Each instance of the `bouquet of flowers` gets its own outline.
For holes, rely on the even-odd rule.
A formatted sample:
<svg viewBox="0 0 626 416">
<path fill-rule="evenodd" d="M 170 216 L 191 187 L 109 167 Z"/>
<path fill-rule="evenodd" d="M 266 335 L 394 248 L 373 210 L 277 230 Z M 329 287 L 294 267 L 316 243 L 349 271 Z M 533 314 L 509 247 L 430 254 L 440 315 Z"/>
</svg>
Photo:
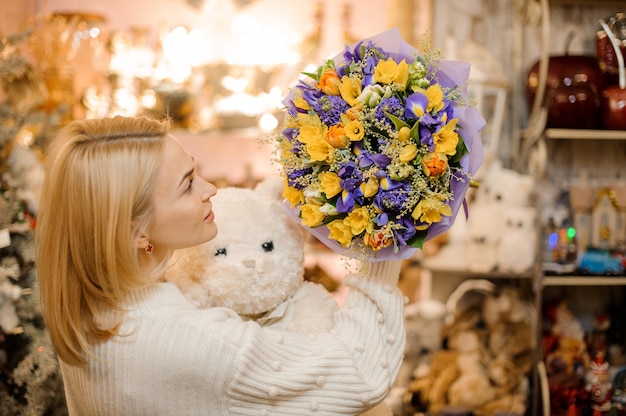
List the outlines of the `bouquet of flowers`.
<svg viewBox="0 0 626 416">
<path fill-rule="evenodd" d="M 433 52 L 422 53 L 406 43 L 395 28 L 345 48 L 344 53 L 326 62 L 292 88 L 283 102 L 287 110 L 284 128 L 277 139 L 287 210 L 296 217 L 321 241 L 334 251 L 349 257 L 367 257 L 373 260 L 409 258 L 427 240 L 445 231 L 451 226 L 464 199 L 472 177 L 482 162 L 483 153 L 479 133 L 486 121 L 471 104 L 466 91 L 469 72 L 469 63 L 438 60 Z"/>
</svg>

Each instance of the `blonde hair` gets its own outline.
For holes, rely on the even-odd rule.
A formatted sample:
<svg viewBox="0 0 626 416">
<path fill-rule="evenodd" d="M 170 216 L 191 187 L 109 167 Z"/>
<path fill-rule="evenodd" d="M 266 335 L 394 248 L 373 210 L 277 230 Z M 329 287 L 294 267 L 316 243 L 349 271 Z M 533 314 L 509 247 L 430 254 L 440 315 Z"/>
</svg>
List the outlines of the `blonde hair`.
<svg viewBox="0 0 626 416">
<path fill-rule="evenodd" d="M 142 118 L 113 117 L 115 118 L 74 121 L 63 128 L 48 149 L 45 162 L 45 176 L 36 226 L 36 262 L 43 316 L 59 358 L 68 364 L 80 366 L 86 364 L 85 354 L 91 354 L 91 345 L 111 338 L 119 333 L 123 299 L 130 292 L 151 283 L 152 277 L 142 273 L 133 241 L 147 229 L 154 209 L 152 198 L 164 143 L 170 127 L 168 122 Z"/>
</svg>

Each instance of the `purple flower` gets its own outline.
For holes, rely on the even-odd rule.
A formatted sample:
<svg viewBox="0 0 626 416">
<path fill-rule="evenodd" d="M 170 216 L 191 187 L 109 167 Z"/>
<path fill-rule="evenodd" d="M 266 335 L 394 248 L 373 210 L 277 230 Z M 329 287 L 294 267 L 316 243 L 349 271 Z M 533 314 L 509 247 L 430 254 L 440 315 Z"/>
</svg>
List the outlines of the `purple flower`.
<svg viewBox="0 0 626 416">
<path fill-rule="evenodd" d="M 359 205 L 364 206 L 365 204 L 365 199 L 361 186 L 359 186 L 352 191 L 352 194 L 354 199 Z"/>
<path fill-rule="evenodd" d="M 404 118 L 404 108 L 400 99 L 395 96 L 388 98 L 383 98 L 380 103 L 376 110 L 375 117 L 378 123 L 393 127 L 393 124 L 387 115 L 387 113 L 398 117 L 402 119 Z"/>
<path fill-rule="evenodd" d="M 434 117 L 427 112 L 419 121 L 419 132 L 420 140 L 421 144 L 427 146 L 429 151 L 433 153 L 435 146 L 433 139 L 433 134 L 439 131 L 442 126 L 442 123 L 440 119 Z"/>
<path fill-rule="evenodd" d="M 376 153 L 374 154 L 366 150 L 364 150 L 360 146 L 360 151 L 354 152 L 357 154 L 357 158 L 358 166 L 362 168 L 366 168 L 374 164 L 380 168 L 384 169 L 391 163 L 391 159 L 386 155 L 382 153 L 378 154 Z"/>
<path fill-rule="evenodd" d="M 366 75 L 370 75 L 374 74 L 375 70 L 375 68 L 379 60 L 379 59 L 376 58 L 372 56 L 368 56 L 365 61 L 365 63 L 363 69 L 363 74 Z"/>
<path fill-rule="evenodd" d="M 403 182 L 397 181 L 395 181 L 391 179 L 386 175 L 383 177 L 379 179 L 381 179 L 380 184 L 381 189 L 386 190 L 390 190 L 398 188 L 402 186 L 403 186 Z"/>
<path fill-rule="evenodd" d="M 373 203 L 376 208 L 383 212 L 392 213 L 396 213 L 400 212 L 407 200 L 410 187 L 410 184 L 406 184 L 395 182 L 400 185 L 388 190 L 381 189 L 374 198 Z"/>
<path fill-rule="evenodd" d="M 311 105 L 313 109 L 319 116 L 321 121 L 327 125 L 330 126 L 337 124 L 341 122 L 341 114 L 348 110 L 351 107 L 339 96 L 322 96 L 317 102 Z"/>
<path fill-rule="evenodd" d="M 405 103 L 406 107 L 404 115 L 408 120 L 418 120 L 426 113 L 426 109 L 429 101 L 427 96 L 421 92 L 415 92 L 407 97 Z"/>
<path fill-rule="evenodd" d="M 448 121 L 454 118 L 454 108 L 453 103 L 449 100 L 443 99 L 444 104 L 444 108 L 443 109 L 439 111 L 439 116 L 443 118 L 444 114 L 446 115 L 446 120 Z"/>
<path fill-rule="evenodd" d="M 337 173 L 340 178 L 340 185 L 343 191 L 337 201 L 337 210 L 341 213 L 345 213 L 350 212 L 354 207 L 356 197 L 359 201 L 363 202 L 363 195 L 360 186 L 362 182 L 362 174 L 357 168 L 354 162 L 350 161 L 342 166 Z"/>
<path fill-rule="evenodd" d="M 403 217 L 396 222 L 403 228 L 393 230 L 394 232 L 398 246 L 406 246 L 408 241 L 415 235 L 417 231 L 413 222 L 410 218 Z"/>
<path fill-rule="evenodd" d="M 357 168 L 354 162 L 350 161 L 342 166 L 336 174 L 341 178 L 340 183 L 341 188 L 345 190 L 350 192 L 359 187 L 362 181 L 362 176 L 360 172 Z"/>
<path fill-rule="evenodd" d="M 354 208 L 354 204 L 355 202 L 354 197 L 352 192 L 345 190 L 343 190 L 336 202 L 336 208 L 339 213 L 346 213 L 351 212 Z"/>
<path fill-rule="evenodd" d="M 314 107 L 318 103 L 319 99 L 323 96 L 323 93 L 319 90 L 308 85 L 303 83 L 301 89 L 302 93 L 302 97 L 305 101 L 310 107 Z"/>
<path fill-rule="evenodd" d="M 359 61 L 361 58 L 361 47 L 363 42 L 362 41 L 357 43 L 353 50 L 349 50 L 351 49 L 346 44 L 345 49 L 343 55 L 345 61 L 348 66 L 352 63 Z"/>
<path fill-rule="evenodd" d="M 282 135 L 286 138 L 291 142 L 295 141 L 298 135 L 299 130 L 294 128 L 286 128 L 282 131 Z"/>
<path fill-rule="evenodd" d="M 300 184 L 299 179 L 307 175 L 312 173 L 312 168 L 307 168 L 305 169 L 288 169 L 286 172 L 287 181 L 288 185 L 297 189 L 300 190 L 306 187 Z"/>
</svg>

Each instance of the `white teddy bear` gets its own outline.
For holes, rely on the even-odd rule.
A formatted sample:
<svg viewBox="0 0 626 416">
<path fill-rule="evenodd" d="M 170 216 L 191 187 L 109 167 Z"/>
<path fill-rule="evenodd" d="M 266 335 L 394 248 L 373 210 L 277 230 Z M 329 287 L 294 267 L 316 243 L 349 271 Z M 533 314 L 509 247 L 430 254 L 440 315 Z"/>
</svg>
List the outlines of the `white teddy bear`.
<svg viewBox="0 0 626 416">
<path fill-rule="evenodd" d="M 191 302 L 201 308 L 221 306 L 231 308 L 244 318 L 256 320 L 262 325 L 306 334 L 330 330 L 334 324 L 334 313 L 339 306 L 327 290 L 321 285 L 304 280 L 304 253 L 305 231 L 284 212 L 279 199 L 283 184 L 268 179 L 253 189 L 233 187 L 221 188 L 212 199 L 218 230 L 217 236 L 207 243 L 177 252 L 166 274 L 166 279 L 175 283 Z"/>
<path fill-rule="evenodd" d="M 506 272 L 518 272 L 526 271 L 529 262 L 532 263 L 535 255 L 534 230 L 533 210 L 532 206 L 533 200 L 535 183 L 532 177 L 504 167 L 499 163 L 493 162 L 475 194 L 475 200 L 469 209 L 470 213 L 467 223 L 467 266 L 469 271 L 484 273 L 499 269 Z M 521 244 L 517 249 L 513 249 L 513 258 L 511 258 L 511 244 Z M 523 258 L 515 259 L 516 253 L 523 251 Z M 521 222 L 525 225 L 520 228 L 511 226 Z M 507 221 L 512 222 L 507 226 Z M 515 263 L 511 264 L 514 259 Z"/>
<path fill-rule="evenodd" d="M 527 206 L 513 206 L 508 208 L 503 212 L 504 220 L 500 240 L 497 251 L 498 263 L 498 269 L 504 272 L 521 273 L 528 272 L 534 264 L 535 260 L 537 233 L 537 215 L 536 208 Z"/>
<path fill-rule="evenodd" d="M 305 230 L 285 212 L 281 203 L 282 193 L 282 182 L 270 177 L 258 184 L 255 189 L 232 187 L 221 188 L 211 200 L 218 227 L 218 234 L 214 239 L 201 245 L 177 251 L 166 273 L 166 280 L 174 282 L 192 303 L 201 308 L 224 306 L 230 308 L 246 319 L 252 319 L 264 326 L 305 334 L 312 334 L 329 331 L 334 325 L 334 314 L 339 308 L 338 303 L 322 285 L 304 280 L 304 247 L 307 234 Z M 384 401 L 360 416 L 393 416 L 390 409 Z"/>
</svg>

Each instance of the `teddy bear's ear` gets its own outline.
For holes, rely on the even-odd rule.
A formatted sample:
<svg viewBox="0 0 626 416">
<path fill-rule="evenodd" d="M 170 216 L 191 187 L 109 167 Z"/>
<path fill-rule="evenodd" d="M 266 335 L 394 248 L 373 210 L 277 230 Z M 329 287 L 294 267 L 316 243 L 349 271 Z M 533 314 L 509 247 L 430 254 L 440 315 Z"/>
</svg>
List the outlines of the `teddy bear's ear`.
<svg viewBox="0 0 626 416">
<path fill-rule="evenodd" d="M 254 190 L 260 194 L 264 194 L 280 202 L 283 198 L 283 180 L 278 176 L 268 176 L 257 184 Z"/>
</svg>

